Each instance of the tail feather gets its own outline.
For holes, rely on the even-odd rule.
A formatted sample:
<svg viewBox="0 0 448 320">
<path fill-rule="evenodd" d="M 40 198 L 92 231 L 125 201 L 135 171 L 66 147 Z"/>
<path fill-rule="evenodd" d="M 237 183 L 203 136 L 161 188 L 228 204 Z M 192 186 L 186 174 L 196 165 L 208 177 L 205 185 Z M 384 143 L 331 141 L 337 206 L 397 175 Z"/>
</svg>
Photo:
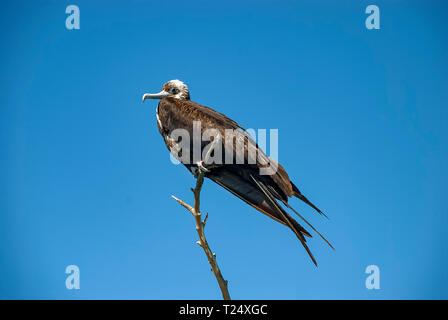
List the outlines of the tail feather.
<svg viewBox="0 0 448 320">
<path fill-rule="evenodd" d="M 304 202 L 315 210 L 320 214 L 329 219 L 327 215 L 324 213 L 318 208 L 302 194 L 298 188 L 291 182 L 292 187 L 294 196 L 295 196 Z"/>
<path fill-rule="evenodd" d="M 292 207 L 285 201 L 283 201 L 284 204 L 301 218 L 307 225 L 323 239 L 333 250 L 335 250 L 334 248 L 327 239 L 316 230 L 305 218 L 301 215 Z"/>
<path fill-rule="evenodd" d="M 288 223 L 287 224 L 294 232 L 307 252 L 309 256 L 315 265 L 317 266 L 317 262 L 314 257 L 306 243 L 306 240 L 303 235 L 291 221 L 296 221 L 285 212 L 287 214 L 284 214 L 278 204 L 269 192 L 265 185 L 253 177 L 253 175 L 250 175 L 253 180 L 266 196 L 273 206 L 278 209 L 278 210 L 282 215 L 284 219 L 284 221 Z M 303 229 L 297 222 L 295 223 L 300 226 Z"/>
<path fill-rule="evenodd" d="M 313 236 L 289 214 L 277 200 L 274 191 L 261 179 L 254 173 L 235 171 L 235 168 L 231 168 L 219 167 L 206 174 L 207 177 L 239 198 L 256 209 L 278 222 L 290 228 L 297 237 L 313 262 L 317 267 L 317 262 L 310 250 L 306 242 L 306 238 Z M 313 227 L 296 212 L 316 233 L 323 238 Z M 283 201 L 288 208 L 289 205 Z M 327 243 L 329 242 L 324 239 Z"/>
</svg>

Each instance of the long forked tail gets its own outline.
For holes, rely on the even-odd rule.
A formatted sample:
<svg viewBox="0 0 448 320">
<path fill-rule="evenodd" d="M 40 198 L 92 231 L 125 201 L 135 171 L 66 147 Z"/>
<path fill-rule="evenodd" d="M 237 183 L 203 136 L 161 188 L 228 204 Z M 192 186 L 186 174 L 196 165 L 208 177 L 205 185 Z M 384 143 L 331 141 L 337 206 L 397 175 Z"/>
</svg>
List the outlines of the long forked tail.
<svg viewBox="0 0 448 320">
<path fill-rule="evenodd" d="M 267 188 L 262 182 L 257 180 L 253 175 L 250 175 L 253 180 L 260 189 L 264 194 L 269 201 L 272 206 L 276 209 L 278 213 L 280 213 L 282 217 L 284 222 L 296 235 L 307 252 L 313 262 L 317 267 L 317 262 L 306 243 L 306 238 L 305 240 L 304 234 L 311 238 L 311 235 L 307 232 L 305 233 L 301 230 L 304 230 L 303 227 L 288 214 L 282 209 L 273 196 Z"/>
<path fill-rule="evenodd" d="M 297 237 L 313 262 L 317 267 L 317 263 L 306 242 L 307 238 L 312 236 L 309 232 L 290 215 L 277 200 L 271 189 L 266 186 L 264 182 L 255 175 L 249 174 L 248 180 L 240 173 L 225 167 L 219 167 L 205 175 L 216 183 L 260 212 L 291 229 Z"/>
</svg>

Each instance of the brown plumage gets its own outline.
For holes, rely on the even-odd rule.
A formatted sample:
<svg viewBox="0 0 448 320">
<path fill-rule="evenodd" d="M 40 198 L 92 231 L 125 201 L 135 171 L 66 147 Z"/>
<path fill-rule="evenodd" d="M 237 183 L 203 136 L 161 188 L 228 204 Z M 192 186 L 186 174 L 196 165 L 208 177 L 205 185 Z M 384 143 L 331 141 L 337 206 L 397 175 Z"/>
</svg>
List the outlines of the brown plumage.
<svg viewBox="0 0 448 320">
<path fill-rule="evenodd" d="M 221 137 L 225 137 L 228 130 L 232 130 L 235 136 L 230 149 L 223 139 L 221 146 L 222 150 L 222 159 L 206 167 L 208 170 L 205 176 L 264 214 L 290 228 L 296 235 L 306 250 L 313 262 L 318 265 L 306 243 L 306 237 L 311 237 L 311 234 L 286 212 L 281 203 L 292 210 L 332 248 L 331 244 L 295 210 L 288 203 L 288 198 L 295 196 L 316 210 L 320 214 L 324 215 L 318 208 L 307 199 L 291 181 L 285 169 L 266 155 L 250 137 L 239 124 L 224 115 L 210 108 L 191 101 L 187 86 L 178 80 L 172 80 L 165 84 L 159 94 L 145 94 L 142 99 L 161 99 L 157 108 L 157 123 L 159 131 L 163 138 L 167 147 L 171 151 L 178 142 L 171 135 L 175 129 L 181 128 L 186 130 L 191 138 L 187 147 L 182 150 L 189 159 L 178 158 L 193 174 L 202 165 L 193 159 L 193 121 L 200 121 L 201 127 L 201 138 L 203 132 L 208 129 L 215 129 Z M 240 145 L 237 143 L 244 143 L 244 164 L 237 164 L 236 159 Z M 266 168 L 273 165 L 277 170 L 271 175 L 260 175 L 260 168 Z M 210 144 L 210 141 L 195 141 L 200 144 L 201 151 Z M 257 157 L 252 159 L 248 148 L 254 148 L 257 152 Z M 225 155 L 230 155 L 234 161 L 229 164 L 225 160 Z"/>
</svg>

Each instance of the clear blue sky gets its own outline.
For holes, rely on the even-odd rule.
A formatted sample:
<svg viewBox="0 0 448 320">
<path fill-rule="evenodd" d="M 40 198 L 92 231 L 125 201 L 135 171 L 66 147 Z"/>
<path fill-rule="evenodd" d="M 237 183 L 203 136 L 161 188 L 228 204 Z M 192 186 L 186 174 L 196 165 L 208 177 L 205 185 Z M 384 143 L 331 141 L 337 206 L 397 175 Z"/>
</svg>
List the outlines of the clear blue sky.
<svg viewBox="0 0 448 320">
<path fill-rule="evenodd" d="M 442 1 L 184 1 L 11 1 L 2 3 L 0 18 L 1 49 L 0 54 L 0 298 L 115 299 L 220 299 L 218 287 L 197 241 L 193 218 L 169 196 L 173 194 L 190 202 L 194 178 L 183 166 L 173 166 L 156 126 L 155 102 L 141 104 L 143 92 L 156 92 L 169 79 L 180 79 L 189 84 L 192 100 L 219 110 L 248 128 L 279 128 L 279 159 L 299 188 L 331 217 L 327 221 L 296 200 L 290 202 L 331 240 L 337 251 L 333 251 L 316 237 L 309 242 L 320 266 L 316 269 L 291 231 L 259 213 L 209 181 L 203 186 L 202 209 L 210 213 L 206 232 L 234 299 L 365 299 L 448 298 L 448 251 L 446 247 L 448 172 L 448 73 L 446 3 Z M 364 9 L 370 4 L 377 4 L 381 11 L 381 30 L 366 30 Z M 80 6 L 81 30 L 65 29 L 65 7 L 71 3 Z M 65 289 L 65 266 L 76 264 L 81 271 L 81 290 Z M 365 268 L 374 263 L 381 271 L 380 291 L 365 289 Z"/>
</svg>

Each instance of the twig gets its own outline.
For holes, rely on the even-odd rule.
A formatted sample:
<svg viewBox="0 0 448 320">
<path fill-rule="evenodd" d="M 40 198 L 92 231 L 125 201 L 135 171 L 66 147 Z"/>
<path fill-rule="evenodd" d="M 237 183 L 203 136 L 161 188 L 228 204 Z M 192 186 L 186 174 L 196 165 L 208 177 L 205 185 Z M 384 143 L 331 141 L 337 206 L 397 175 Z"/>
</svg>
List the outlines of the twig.
<svg viewBox="0 0 448 320">
<path fill-rule="evenodd" d="M 216 254 L 212 253 L 205 236 L 204 229 L 208 217 L 208 213 L 203 221 L 201 218 L 200 207 L 200 194 L 204 180 L 205 170 L 199 170 L 198 171 L 195 189 L 192 189 L 194 196 L 194 207 L 184 202 L 184 201 L 173 196 L 171 196 L 185 208 L 193 214 L 195 220 L 196 226 L 196 230 L 199 237 L 199 241 L 197 241 L 197 244 L 202 247 L 207 257 L 208 261 L 211 266 L 211 270 L 214 274 L 218 282 L 224 300 L 230 300 L 230 295 L 228 291 L 228 282 L 223 277 L 217 263 L 216 258 Z M 210 157 L 211 152 L 216 144 L 219 143 L 219 135 L 213 141 L 211 146 L 206 155 L 204 162 L 206 163 Z"/>
</svg>

